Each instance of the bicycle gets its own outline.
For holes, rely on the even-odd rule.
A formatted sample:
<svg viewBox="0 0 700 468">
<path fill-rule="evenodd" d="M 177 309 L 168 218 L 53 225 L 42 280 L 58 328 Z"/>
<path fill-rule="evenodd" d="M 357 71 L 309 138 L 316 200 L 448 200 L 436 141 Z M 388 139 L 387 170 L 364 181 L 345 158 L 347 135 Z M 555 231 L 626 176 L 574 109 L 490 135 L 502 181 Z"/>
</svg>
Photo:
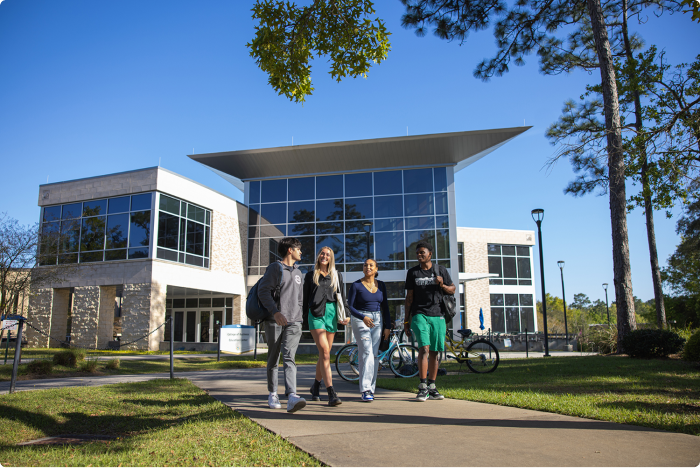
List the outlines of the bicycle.
<svg viewBox="0 0 700 468">
<path fill-rule="evenodd" d="M 462 364 L 466 364 L 471 371 L 477 373 L 490 373 L 496 370 L 499 364 L 500 360 L 499 352 L 493 343 L 483 338 L 478 338 L 474 340 L 468 341 L 468 339 L 472 334 L 471 329 L 462 329 L 457 331 L 462 337 L 462 341 L 456 341 L 446 334 L 445 350 L 452 355 L 446 353 L 446 357 L 453 359 L 460 363 L 460 370 Z"/>
<path fill-rule="evenodd" d="M 414 345 L 398 342 L 398 330 L 392 330 L 390 337 L 390 346 L 386 351 L 380 352 L 378 356 L 379 370 L 388 367 L 397 377 L 406 378 L 413 377 L 418 374 L 418 367 L 417 362 L 418 350 Z M 337 372 L 342 379 L 353 382 L 359 380 L 359 352 L 357 343 L 351 343 L 342 347 L 336 354 L 335 364 Z"/>
</svg>

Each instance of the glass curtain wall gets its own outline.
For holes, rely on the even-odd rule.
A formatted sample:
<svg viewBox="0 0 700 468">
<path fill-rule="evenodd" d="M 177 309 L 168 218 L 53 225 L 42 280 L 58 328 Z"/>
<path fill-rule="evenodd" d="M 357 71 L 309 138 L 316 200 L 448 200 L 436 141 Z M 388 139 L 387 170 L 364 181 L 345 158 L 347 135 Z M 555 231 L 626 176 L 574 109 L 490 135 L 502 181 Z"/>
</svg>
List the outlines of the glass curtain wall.
<svg viewBox="0 0 700 468">
<path fill-rule="evenodd" d="M 312 269 L 317 250 L 324 245 L 333 249 L 337 268 L 343 272 L 360 272 L 369 247 L 369 255 L 377 260 L 381 270 L 405 270 L 416 265 L 415 246 L 419 241 L 426 241 L 434 246 L 433 259 L 450 268 L 450 254 L 447 179 L 446 167 L 396 171 L 371 172 L 249 182 L 248 190 L 249 218 L 248 275 L 263 275 L 268 264 L 276 259 L 276 241 L 285 236 L 297 237 L 302 243 L 302 259 L 299 266 L 303 273 Z"/>
<path fill-rule="evenodd" d="M 150 257 L 150 236 L 152 221 L 151 217 L 153 192 L 134 195 L 109 198 L 44 207 L 42 211 L 42 223 L 40 253 L 39 261 L 41 265 L 49 265 L 73 263 L 83 263 L 146 258 Z"/>
<path fill-rule="evenodd" d="M 172 314 L 174 329 L 174 342 L 217 343 L 219 335 L 219 326 L 233 324 L 233 296 L 222 296 L 220 297 L 175 297 L 166 299 L 166 321 Z M 164 341 L 170 341 L 170 323 L 165 326 Z"/>
<path fill-rule="evenodd" d="M 205 268 L 209 268 L 210 252 L 211 211 L 185 201 L 160 193 L 158 208 L 157 258 Z"/>
<path fill-rule="evenodd" d="M 508 286 L 504 292 L 490 293 L 491 317 L 491 329 L 497 333 L 508 333 L 535 332 L 534 315 L 534 297 L 529 288 L 520 288 L 520 286 L 532 286 L 531 246 L 487 244 L 489 273 L 494 273 L 500 276 L 489 279 L 489 285 Z M 520 293 L 522 289 L 528 290 L 526 294 Z"/>
<path fill-rule="evenodd" d="M 329 246 L 334 252 L 337 270 L 345 273 L 360 272 L 369 247 L 369 256 L 376 259 L 381 271 L 404 271 L 418 264 L 415 258 L 415 247 L 419 241 L 428 241 L 434 248 L 433 259 L 450 269 L 450 250 L 447 169 L 443 167 L 406 170 L 384 171 L 257 181 L 248 182 L 249 223 L 247 268 L 249 275 L 262 275 L 269 264 L 279 259 L 277 252 L 277 242 L 284 236 L 298 237 L 302 244 L 302 259 L 298 266 L 304 274 L 312 269 L 317 252 L 323 246 Z M 405 296 L 403 281 L 388 281 L 387 287 L 392 318 L 396 319 Z M 302 338 L 311 340 L 310 333 Z"/>
</svg>

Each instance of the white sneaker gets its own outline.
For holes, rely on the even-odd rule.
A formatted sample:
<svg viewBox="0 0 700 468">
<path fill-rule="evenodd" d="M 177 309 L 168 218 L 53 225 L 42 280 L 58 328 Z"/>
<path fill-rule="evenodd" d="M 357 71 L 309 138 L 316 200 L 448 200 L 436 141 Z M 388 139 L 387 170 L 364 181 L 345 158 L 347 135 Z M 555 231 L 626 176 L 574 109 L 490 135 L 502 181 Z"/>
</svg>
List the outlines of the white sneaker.
<svg viewBox="0 0 700 468">
<path fill-rule="evenodd" d="M 268 404 L 269 408 L 274 409 L 281 409 L 282 407 L 281 403 L 280 403 L 278 395 L 275 393 L 270 393 L 268 397 Z"/>
<path fill-rule="evenodd" d="M 287 411 L 289 413 L 293 413 L 305 407 L 306 405 L 306 400 L 302 398 L 295 394 L 292 394 L 288 396 Z"/>
</svg>

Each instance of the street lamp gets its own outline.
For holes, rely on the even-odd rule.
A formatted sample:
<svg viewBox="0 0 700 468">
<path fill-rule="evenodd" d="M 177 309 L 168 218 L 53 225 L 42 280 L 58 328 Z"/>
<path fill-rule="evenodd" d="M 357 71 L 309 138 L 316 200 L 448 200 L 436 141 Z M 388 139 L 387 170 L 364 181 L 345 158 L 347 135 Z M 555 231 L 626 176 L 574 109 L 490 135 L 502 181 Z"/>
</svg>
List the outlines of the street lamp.
<svg viewBox="0 0 700 468">
<path fill-rule="evenodd" d="M 608 292 L 607 294 L 608 287 L 608 283 L 604 283 L 602 284 L 604 291 L 605 289 L 606 305 L 606 309 L 607 315 L 608 325 L 610 325 L 610 318 L 608 302 Z"/>
<path fill-rule="evenodd" d="M 567 319 L 566 303 L 565 296 L 565 291 L 563 273 L 563 269 L 565 265 L 565 261 L 558 261 L 557 263 L 560 269 L 561 274 L 562 290 L 562 295 L 564 311 L 565 330 L 566 338 L 566 343 L 568 346 L 569 342 L 568 328 Z"/>
<path fill-rule="evenodd" d="M 366 220 L 363 223 L 363 225 L 366 229 L 365 234 L 366 232 L 366 259 L 370 259 L 370 235 L 371 231 L 372 221 Z"/>
<path fill-rule="evenodd" d="M 545 351 L 544 356 L 549 358 L 548 341 L 547 321 L 546 308 L 546 304 L 545 281 L 543 255 L 542 237 L 541 230 L 541 225 L 544 215 L 544 209 L 535 209 L 531 211 L 532 219 L 536 222 L 538 229 L 539 248 L 540 260 L 541 282 L 542 294 L 542 305 L 544 329 L 544 349 Z"/>
</svg>

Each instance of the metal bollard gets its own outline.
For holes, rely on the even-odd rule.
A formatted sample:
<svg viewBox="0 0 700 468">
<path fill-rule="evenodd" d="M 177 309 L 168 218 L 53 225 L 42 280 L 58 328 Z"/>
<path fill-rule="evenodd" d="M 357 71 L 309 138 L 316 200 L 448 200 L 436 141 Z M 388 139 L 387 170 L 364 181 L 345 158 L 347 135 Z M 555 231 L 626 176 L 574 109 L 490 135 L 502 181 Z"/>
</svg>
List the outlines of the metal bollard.
<svg viewBox="0 0 700 468">
<path fill-rule="evenodd" d="M 218 328 L 217 348 L 217 362 L 221 361 L 220 360 L 220 356 L 221 340 L 221 336 L 220 332 L 221 326 L 219 323 Z"/>
<path fill-rule="evenodd" d="M 526 345 L 526 358 L 529 358 L 529 346 L 528 335 L 528 331 L 526 327 L 525 331 Z"/>
<path fill-rule="evenodd" d="M 24 324 L 25 318 L 21 317 L 19 320 L 17 338 L 14 360 L 10 386 L 9 392 L 10 394 L 14 392 L 20 358 L 21 350 L 21 343 Z"/>
</svg>

